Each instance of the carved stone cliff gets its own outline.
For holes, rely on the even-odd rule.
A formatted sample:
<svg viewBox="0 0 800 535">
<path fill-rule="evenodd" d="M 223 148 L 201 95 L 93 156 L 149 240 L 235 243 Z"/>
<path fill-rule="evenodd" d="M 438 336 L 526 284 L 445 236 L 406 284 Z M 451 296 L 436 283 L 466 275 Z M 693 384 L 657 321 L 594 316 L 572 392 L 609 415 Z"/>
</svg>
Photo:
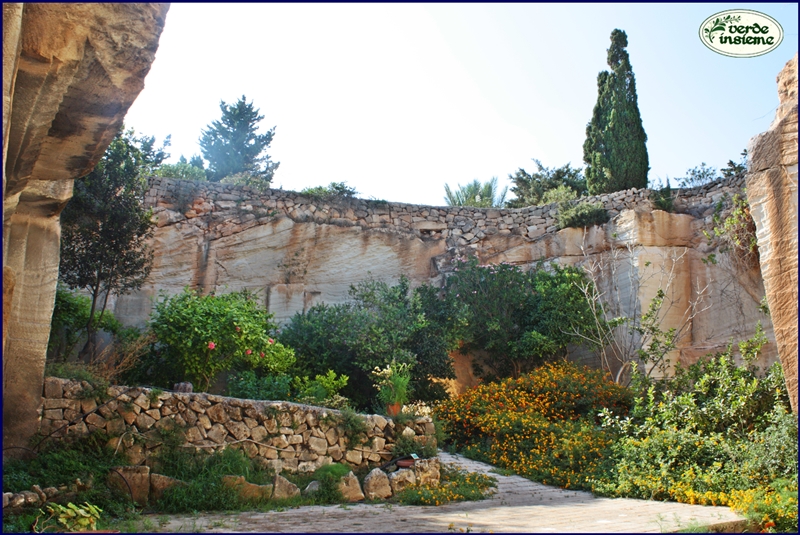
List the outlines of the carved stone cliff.
<svg viewBox="0 0 800 535">
<path fill-rule="evenodd" d="M 747 196 L 756 226 L 763 278 L 780 358 L 784 370 L 793 412 L 797 412 L 798 384 L 797 380 L 798 364 L 798 175 L 798 57 L 796 53 L 777 77 L 778 91 L 780 103 L 774 120 L 769 130 L 751 140 L 749 152 L 750 156 L 749 173 L 747 177 Z"/>
<path fill-rule="evenodd" d="M 44 364 L 58 273 L 60 234 L 59 214 L 72 195 L 73 180 L 87 174 L 102 156 L 144 84 L 144 79 L 153 61 L 169 4 L 52 4 L 20 3 L 3 5 L 3 242 L 3 427 L 4 447 L 23 446 L 37 428 L 37 409 L 41 404 Z"/>
<path fill-rule="evenodd" d="M 351 199 L 319 199 L 280 189 L 258 192 L 246 187 L 153 178 L 147 200 L 159 225 L 154 236 L 155 260 L 152 273 L 140 292 L 121 297 L 109 306 L 123 323 L 143 326 L 159 293 L 176 294 L 186 285 L 204 291 L 228 292 L 244 288 L 260 292 L 268 309 L 283 323 L 295 313 L 320 302 L 339 303 L 348 299 L 348 286 L 371 277 L 389 282 L 404 274 L 415 284 L 436 283 L 452 269 L 457 256 L 474 254 L 484 263 L 506 262 L 529 268 L 542 258 L 566 265 L 599 266 L 601 290 L 619 302 L 618 314 L 637 315 L 645 311 L 656 292 L 671 277 L 669 310 L 664 309 L 664 328 L 683 327 L 684 334 L 677 350 L 669 356 L 672 362 L 692 363 L 706 353 L 724 349 L 730 340 L 751 337 L 756 319 L 763 320 L 768 338 L 772 339 L 770 319 L 759 312 L 758 304 L 765 293 L 758 274 L 741 274 L 705 237 L 718 203 L 729 204 L 733 194 L 741 191 L 744 180 L 740 177 L 681 192 L 675 203 L 682 214 L 654 210 L 646 190 L 629 190 L 593 198 L 605 206 L 614 219 L 603 227 L 559 230 L 556 224 L 557 205 L 510 209 L 481 209 L 466 207 L 434 207 Z M 712 305 L 687 322 L 692 303 L 702 292 L 706 296 L 702 307 Z M 459 384 L 469 384 L 468 366 L 458 366 Z M 771 343 L 761 364 L 768 364 L 778 358 Z M 719 259 L 715 265 L 706 258 L 715 251 Z M 574 359 L 587 357 L 576 351 Z"/>
</svg>

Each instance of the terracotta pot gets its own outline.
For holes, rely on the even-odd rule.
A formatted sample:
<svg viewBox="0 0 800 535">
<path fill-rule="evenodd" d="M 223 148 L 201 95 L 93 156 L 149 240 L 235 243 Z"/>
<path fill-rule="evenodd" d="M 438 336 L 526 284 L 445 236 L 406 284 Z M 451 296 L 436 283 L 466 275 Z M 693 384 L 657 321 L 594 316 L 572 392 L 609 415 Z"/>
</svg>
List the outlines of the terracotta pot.
<svg viewBox="0 0 800 535">
<path fill-rule="evenodd" d="M 400 414 L 400 412 L 402 408 L 402 404 L 398 403 L 393 403 L 395 404 L 391 404 L 387 405 L 387 415 L 390 417 L 395 417 Z"/>
</svg>

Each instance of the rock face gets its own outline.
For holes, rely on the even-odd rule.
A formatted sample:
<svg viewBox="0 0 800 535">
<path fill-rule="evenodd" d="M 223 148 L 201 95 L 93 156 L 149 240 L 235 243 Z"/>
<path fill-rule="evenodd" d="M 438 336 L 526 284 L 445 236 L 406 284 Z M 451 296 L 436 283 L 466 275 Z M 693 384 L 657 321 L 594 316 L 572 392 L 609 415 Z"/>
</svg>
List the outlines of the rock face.
<svg viewBox="0 0 800 535">
<path fill-rule="evenodd" d="M 798 113 L 798 57 L 796 53 L 777 77 L 780 104 L 774 121 L 768 131 L 752 139 L 749 150 L 750 160 L 747 181 L 747 195 L 757 232 L 762 274 L 780 358 L 784 371 L 793 411 L 797 412 L 798 384 L 797 380 L 798 288 L 798 137 L 797 133 Z"/>
<path fill-rule="evenodd" d="M 720 201 L 729 211 L 731 197 L 742 190 L 744 179 L 739 177 L 680 192 L 675 201 L 678 214 L 654 210 L 646 190 L 627 190 L 588 199 L 602 203 L 613 217 L 609 224 L 583 229 L 557 229 L 558 204 L 518 209 L 482 209 L 467 207 L 434 207 L 349 199 L 318 199 L 282 189 L 257 192 L 247 187 L 152 178 L 146 201 L 153 208 L 158 226 L 154 239 L 155 261 L 150 277 L 141 290 L 109 304 L 117 318 L 130 325 L 144 326 L 160 291 L 176 295 L 187 285 L 205 292 L 247 289 L 260 292 L 269 311 L 281 322 L 319 302 L 340 303 L 347 300 L 349 285 L 371 278 L 394 283 L 404 273 L 413 284 L 438 283 L 454 269 L 457 258 L 475 254 L 482 263 L 506 262 L 524 267 L 533 266 L 542 258 L 564 265 L 596 267 L 601 290 L 617 305 L 616 315 L 638 315 L 645 311 L 658 290 L 671 278 L 669 290 L 670 306 L 664 307 L 662 328 L 681 328 L 684 335 L 669 360 L 691 364 L 706 353 L 725 349 L 729 341 L 751 337 L 756 319 L 762 319 L 767 337 L 774 340 L 769 319 L 757 309 L 764 292 L 759 273 L 740 273 L 702 232 L 712 230 L 714 210 Z M 449 386 L 454 392 L 474 384 L 471 362 L 455 355 L 457 380 Z M 587 352 L 575 347 L 571 357 L 590 365 L 601 365 Z M 700 308 L 712 305 L 689 320 L 691 305 L 701 294 L 708 296 Z M 761 366 L 777 360 L 775 344 L 767 344 Z M 706 259 L 711 253 L 718 256 L 716 265 Z M 351 452 L 351 462 L 357 462 L 357 452 Z M 612 370 L 620 365 L 611 359 Z"/>
<path fill-rule="evenodd" d="M 36 429 L 37 410 L 41 396 L 44 362 L 56 287 L 59 258 L 60 212 L 72 195 L 73 180 L 89 173 L 114 137 L 130 105 L 138 95 L 154 58 L 169 4 L 66 4 L 3 4 L 3 133 L 4 243 L 3 258 L 4 276 L 14 277 L 13 295 L 4 294 L 3 317 L 3 434 L 5 446 L 24 446 Z"/>
</svg>

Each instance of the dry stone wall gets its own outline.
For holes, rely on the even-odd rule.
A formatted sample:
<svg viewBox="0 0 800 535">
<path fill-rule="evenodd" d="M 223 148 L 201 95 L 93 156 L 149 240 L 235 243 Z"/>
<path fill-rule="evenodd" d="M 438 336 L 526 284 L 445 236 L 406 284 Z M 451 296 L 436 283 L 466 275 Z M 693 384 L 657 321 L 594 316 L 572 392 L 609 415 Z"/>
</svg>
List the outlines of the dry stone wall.
<svg viewBox="0 0 800 535">
<path fill-rule="evenodd" d="M 276 471 L 311 472 L 323 465 L 337 462 L 356 467 L 373 466 L 393 458 L 392 450 L 399 435 L 412 437 L 423 445 L 434 439 L 435 428 L 430 417 L 415 417 L 403 425 L 381 415 L 360 415 L 368 430 L 362 443 L 351 442 L 339 424 L 341 411 L 286 402 L 245 400 L 202 393 L 181 393 L 138 387 L 112 386 L 107 389 L 107 401 L 97 399 L 88 383 L 51 377 L 46 377 L 44 385 L 44 402 L 39 433 L 57 440 L 63 437 L 84 435 L 100 429 L 112 437 L 108 446 L 125 450 L 132 465 L 153 464 L 153 455 L 161 445 L 163 431 L 182 433 L 185 447 L 199 451 L 213 452 L 228 447 L 239 448 L 250 458 L 272 468 Z"/>
<path fill-rule="evenodd" d="M 557 223 L 558 203 L 514 209 L 490 209 L 470 207 L 438 207 L 341 197 L 324 200 L 291 191 L 270 189 L 260 192 L 250 187 L 206 182 L 196 182 L 152 176 L 146 199 L 147 206 L 152 207 L 159 227 L 182 222 L 202 230 L 207 239 L 212 240 L 233 235 L 259 225 L 266 224 L 282 216 L 298 223 L 308 222 L 366 229 L 383 229 L 414 234 L 417 238 L 445 241 L 448 249 L 475 246 L 485 238 L 495 235 L 515 235 L 531 239 L 559 230 Z M 744 177 L 734 177 L 686 190 L 676 190 L 676 212 L 706 217 L 712 214 L 716 204 L 726 196 L 741 193 Z M 581 198 L 579 202 L 602 203 L 612 218 L 625 210 L 648 211 L 653 209 L 649 190 L 633 188 L 629 190 Z"/>
</svg>

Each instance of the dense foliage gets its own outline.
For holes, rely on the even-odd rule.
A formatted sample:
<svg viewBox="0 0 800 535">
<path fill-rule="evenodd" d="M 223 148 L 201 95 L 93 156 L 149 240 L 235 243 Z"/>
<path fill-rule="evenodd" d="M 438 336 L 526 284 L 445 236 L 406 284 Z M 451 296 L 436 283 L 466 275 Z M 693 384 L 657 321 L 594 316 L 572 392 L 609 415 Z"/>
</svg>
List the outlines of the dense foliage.
<svg viewBox="0 0 800 535">
<path fill-rule="evenodd" d="M 199 142 L 203 156 L 208 163 L 207 176 L 210 181 L 217 182 L 230 175 L 245 173 L 264 183 L 269 184 L 280 162 L 272 162 L 265 152 L 269 147 L 275 132 L 275 127 L 262 134 L 257 133 L 258 123 L 264 118 L 254 106 L 252 102 L 248 103 L 244 94 L 236 103 L 228 105 L 222 100 L 220 106 L 223 115 L 220 120 L 212 122 L 202 133 Z"/>
<path fill-rule="evenodd" d="M 185 180 L 202 181 L 206 181 L 206 176 L 201 159 L 197 158 L 193 158 L 191 163 L 186 161 L 185 157 L 182 156 L 177 164 L 163 164 L 154 171 L 155 176 L 170 178 L 175 178 Z"/>
<path fill-rule="evenodd" d="M 346 182 L 332 182 L 327 186 L 320 186 L 304 188 L 304 189 L 300 191 L 301 194 L 322 199 L 345 198 L 351 198 L 359 193 L 354 188 L 347 186 Z"/>
<path fill-rule="evenodd" d="M 594 203 L 582 202 L 573 205 L 567 202 L 560 203 L 557 215 L 558 226 L 562 229 L 567 228 L 585 227 L 595 225 L 601 225 L 609 221 L 610 217 L 607 211 L 601 202 Z"/>
<path fill-rule="evenodd" d="M 497 382 L 484 384 L 440 405 L 436 412 L 453 444 L 469 455 L 544 483 L 573 488 L 590 488 L 587 476 L 600 474 L 603 462 L 614 439 L 614 432 L 598 427 L 597 412 L 604 407 L 615 414 L 626 415 L 630 400 L 628 390 L 608 380 L 602 372 L 564 362 L 547 364 L 531 373 Z"/>
<path fill-rule="evenodd" d="M 296 314 L 280 334 L 280 341 L 294 349 L 298 359 L 292 371 L 298 375 L 312 376 L 326 373 L 330 369 L 351 379 L 342 391 L 359 409 L 375 408 L 377 391 L 369 374 L 376 367 L 384 367 L 393 361 L 412 364 L 411 387 L 417 399 L 436 399 L 444 396 L 444 390 L 431 379 L 452 377 L 454 372 L 448 353 L 456 343 L 456 332 L 452 318 L 446 311 L 450 300 L 439 301 L 436 289 L 424 286 L 411 290 L 409 281 L 404 276 L 394 287 L 380 281 L 366 281 L 350 288 L 350 302 L 332 306 L 324 304 L 315 305 L 305 312 Z"/>
<path fill-rule="evenodd" d="M 136 138 L 133 130 L 122 129 L 114 138 L 98 164 L 85 178 L 75 181 L 73 196 L 61 214 L 61 243 L 59 279 L 72 289 L 84 289 L 89 292 L 92 302 L 86 325 L 89 340 L 84 353 L 94 356 L 95 315 L 99 307 L 101 317 L 111 294 L 121 295 L 139 288 L 149 274 L 152 263 L 152 252 L 147 242 L 153 231 L 150 211 L 144 208 L 144 195 L 147 185 L 145 177 L 168 156 L 161 148 L 156 150 L 153 137 Z"/>
<path fill-rule="evenodd" d="M 766 339 L 760 332 L 753 338 L 738 345 L 747 366 L 738 366 L 734 361 L 731 348 L 686 368 L 678 367 L 674 379 L 655 381 L 638 374 L 632 386 L 634 401 L 629 418 L 623 419 L 605 414 L 605 425 L 621 434 L 621 438 L 613 445 L 608 472 L 594 483 L 593 490 L 601 494 L 649 499 L 669 499 L 689 503 L 729 505 L 763 524 L 770 523 L 780 531 L 797 531 L 797 436 L 797 417 L 788 410 L 789 402 L 780 363 L 775 363 L 762 377 L 752 364 Z"/>
<path fill-rule="evenodd" d="M 454 317 L 463 318 L 464 324 L 459 330 L 463 351 L 477 350 L 485 352 L 487 357 L 482 361 L 488 369 L 482 372 L 487 379 L 499 377 L 517 376 L 538 366 L 550 358 L 561 355 L 573 338 L 569 333 L 587 323 L 592 313 L 577 285 L 586 282 L 583 274 L 579 269 L 554 265 L 547 269 L 542 264 L 527 272 L 518 267 L 504 263 L 492 265 L 479 265 L 475 257 L 465 261 L 459 261 L 454 273 L 446 279 L 445 290 L 455 309 Z"/>
<path fill-rule="evenodd" d="M 506 187 L 501 191 L 499 190 L 497 177 L 494 177 L 488 181 L 483 183 L 476 179 L 464 186 L 458 185 L 456 190 L 452 190 L 448 184 L 445 184 L 445 200 L 448 206 L 467 206 L 485 208 L 496 207 L 500 207 L 504 205 L 508 188 Z"/>
<path fill-rule="evenodd" d="M 76 345 L 87 332 L 86 328 L 91 312 L 91 298 L 69 290 L 60 282 L 57 287 L 48 345 L 48 359 L 55 361 L 64 361 L 71 356 Z M 101 317 L 97 315 L 94 319 L 93 331 L 102 330 L 117 335 L 122 329 L 122 324 L 109 312 L 105 312 Z"/>
<path fill-rule="evenodd" d="M 646 188 L 649 164 L 646 146 L 647 137 L 643 127 L 638 106 L 635 79 L 626 49 L 628 42 L 626 32 L 616 29 L 611 34 L 611 45 L 608 51 L 608 64 L 612 71 L 600 71 L 597 82 L 598 96 L 591 121 L 587 126 L 584 148 L 585 172 L 589 194 L 608 193 L 633 188 Z"/>
<path fill-rule="evenodd" d="M 586 180 L 579 169 L 572 168 L 569 163 L 559 168 L 546 168 L 539 160 L 533 159 L 538 169 L 533 173 L 529 173 L 523 168 L 518 169 L 514 175 L 508 175 L 513 185 L 510 191 L 517 197 L 505 204 L 510 208 L 520 208 L 528 206 L 536 206 L 576 198 L 586 194 L 587 190 Z"/>
<path fill-rule="evenodd" d="M 295 361 L 293 351 L 274 339 L 277 327 L 271 320 L 271 315 L 258 305 L 253 294 L 245 291 L 222 295 L 201 295 L 187 288 L 180 294 L 164 298 L 157 303 L 151 318 L 150 327 L 155 334 L 158 344 L 148 363 L 157 368 L 156 378 L 160 379 L 160 385 L 171 386 L 172 382 L 189 378 L 200 392 L 207 390 L 219 373 L 237 367 L 244 369 L 262 369 L 273 373 L 286 371 Z"/>
</svg>

